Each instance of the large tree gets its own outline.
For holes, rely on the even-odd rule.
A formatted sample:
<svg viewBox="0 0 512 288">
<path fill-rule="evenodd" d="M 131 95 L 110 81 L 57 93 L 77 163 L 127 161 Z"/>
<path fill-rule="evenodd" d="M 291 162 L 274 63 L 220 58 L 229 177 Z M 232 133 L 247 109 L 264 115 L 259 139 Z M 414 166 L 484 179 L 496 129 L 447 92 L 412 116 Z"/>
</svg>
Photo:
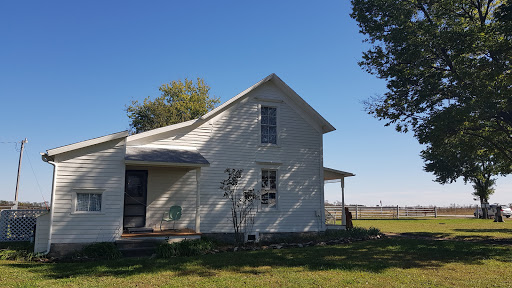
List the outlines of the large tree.
<svg viewBox="0 0 512 288">
<path fill-rule="evenodd" d="M 134 101 L 126 107 L 127 114 L 131 121 L 130 126 L 133 133 L 138 133 L 161 127 L 178 123 L 198 118 L 214 108 L 221 101 L 216 97 L 210 97 L 209 93 L 210 88 L 201 78 L 197 78 L 196 83 L 186 78 L 183 81 L 179 80 L 164 84 L 159 89 L 162 95 L 152 100 L 148 97 L 144 99 L 142 103 L 138 101 Z"/>
<path fill-rule="evenodd" d="M 367 100 L 367 111 L 388 125 L 395 125 L 396 130 L 404 132 L 412 129 L 420 143 L 432 146 L 433 138 L 445 144 L 463 139 L 479 143 L 466 149 L 465 153 L 474 154 L 484 151 L 500 163 L 500 172 L 509 173 L 512 162 L 512 73 L 511 69 L 512 49 L 512 14 L 510 1 L 479 0 L 352 0 L 353 10 L 351 15 L 356 21 L 371 47 L 364 53 L 360 65 L 370 73 L 387 81 L 387 91 L 383 96 Z M 462 147 L 459 143 L 453 147 Z"/>
<path fill-rule="evenodd" d="M 494 193 L 494 187 L 496 180 L 494 176 L 505 174 L 502 171 L 507 169 L 504 163 L 496 160 L 497 158 L 488 151 L 484 149 L 480 149 L 482 140 L 475 140 L 460 133 L 457 137 L 451 137 L 447 139 L 433 139 L 421 155 L 425 162 L 424 170 L 428 172 L 432 172 L 436 177 L 435 181 L 442 184 L 451 183 L 462 177 L 465 183 L 469 182 L 473 184 L 475 200 L 479 200 L 481 204 L 484 218 L 487 218 L 487 204 L 490 196 Z"/>
</svg>

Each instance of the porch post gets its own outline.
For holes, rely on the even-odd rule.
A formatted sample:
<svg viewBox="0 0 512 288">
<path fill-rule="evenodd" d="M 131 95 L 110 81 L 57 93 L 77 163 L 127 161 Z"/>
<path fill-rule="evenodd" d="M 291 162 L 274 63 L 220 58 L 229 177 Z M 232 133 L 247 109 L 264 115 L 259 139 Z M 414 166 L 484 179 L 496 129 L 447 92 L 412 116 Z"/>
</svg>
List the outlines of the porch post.
<svg viewBox="0 0 512 288">
<path fill-rule="evenodd" d="M 344 193 L 344 177 L 341 177 L 341 181 L 342 197 L 342 225 L 346 227 L 346 216 L 347 216 L 345 212 L 345 208 Z"/>
<path fill-rule="evenodd" d="M 196 212 L 195 225 L 195 229 L 196 233 L 200 233 L 200 179 L 199 181 L 201 174 L 201 168 L 197 168 L 196 171 Z"/>
</svg>

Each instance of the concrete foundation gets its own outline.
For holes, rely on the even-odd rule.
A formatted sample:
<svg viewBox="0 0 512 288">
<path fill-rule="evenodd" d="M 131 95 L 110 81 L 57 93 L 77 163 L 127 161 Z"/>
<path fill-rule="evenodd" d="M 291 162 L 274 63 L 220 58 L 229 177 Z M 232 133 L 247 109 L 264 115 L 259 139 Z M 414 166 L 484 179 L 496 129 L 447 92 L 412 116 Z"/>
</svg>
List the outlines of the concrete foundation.
<svg viewBox="0 0 512 288">
<path fill-rule="evenodd" d="M 47 256 L 52 257 L 60 258 L 72 256 L 75 253 L 79 251 L 84 247 L 92 243 L 52 243 L 50 248 L 50 252 Z"/>
<path fill-rule="evenodd" d="M 270 242 L 289 241 L 295 238 L 299 239 L 304 237 L 315 236 L 324 232 L 276 232 L 272 233 L 258 232 L 259 233 L 253 232 L 255 233 L 247 233 L 250 234 L 255 234 L 259 236 L 257 242 L 261 241 L 266 242 Z M 234 244 L 234 233 L 203 233 L 202 235 L 205 237 L 211 238 L 221 242 Z"/>
</svg>

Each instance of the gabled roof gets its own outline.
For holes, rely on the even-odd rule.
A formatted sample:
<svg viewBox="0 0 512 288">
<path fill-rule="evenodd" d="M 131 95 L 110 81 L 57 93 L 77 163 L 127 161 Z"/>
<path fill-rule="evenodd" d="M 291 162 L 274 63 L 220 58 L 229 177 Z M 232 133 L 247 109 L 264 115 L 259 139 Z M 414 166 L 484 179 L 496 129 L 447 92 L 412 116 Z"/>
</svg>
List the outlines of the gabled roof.
<svg viewBox="0 0 512 288">
<path fill-rule="evenodd" d="M 117 139 L 123 138 L 128 136 L 128 131 L 123 131 L 104 136 L 91 139 L 71 144 L 51 149 L 47 150 L 46 155 L 51 156 L 55 155 L 86 147 L 98 144 Z"/>
<path fill-rule="evenodd" d="M 305 101 L 292 89 L 274 73 L 273 73 L 258 82 L 209 112 L 197 119 L 192 120 L 155 129 L 129 136 L 127 139 L 128 143 L 130 141 L 137 140 L 182 128 L 192 125 L 196 123 L 200 124 L 207 121 L 219 113 L 227 109 L 237 102 L 246 97 L 249 93 L 267 82 L 271 82 L 279 88 L 313 119 L 320 124 L 323 133 L 327 133 L 336 130 L 333 126 Z"/>
</svg>

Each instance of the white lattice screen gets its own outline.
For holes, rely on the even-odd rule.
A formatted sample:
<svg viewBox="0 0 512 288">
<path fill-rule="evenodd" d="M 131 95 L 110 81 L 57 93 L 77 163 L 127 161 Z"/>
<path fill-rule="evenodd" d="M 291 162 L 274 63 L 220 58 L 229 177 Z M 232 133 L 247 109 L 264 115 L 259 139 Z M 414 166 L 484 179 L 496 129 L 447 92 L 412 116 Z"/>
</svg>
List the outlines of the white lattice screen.
<svg viewBox="0 0 512 288">
<path fill-rule="evenodd" d="M 0 242 L 21 241 L 30 241 L 34 235 L 35 231 L 36 217 L 48 211 L 43 209 L 44 210 L 2 210 L 0 213 Z"/>
</svg>

